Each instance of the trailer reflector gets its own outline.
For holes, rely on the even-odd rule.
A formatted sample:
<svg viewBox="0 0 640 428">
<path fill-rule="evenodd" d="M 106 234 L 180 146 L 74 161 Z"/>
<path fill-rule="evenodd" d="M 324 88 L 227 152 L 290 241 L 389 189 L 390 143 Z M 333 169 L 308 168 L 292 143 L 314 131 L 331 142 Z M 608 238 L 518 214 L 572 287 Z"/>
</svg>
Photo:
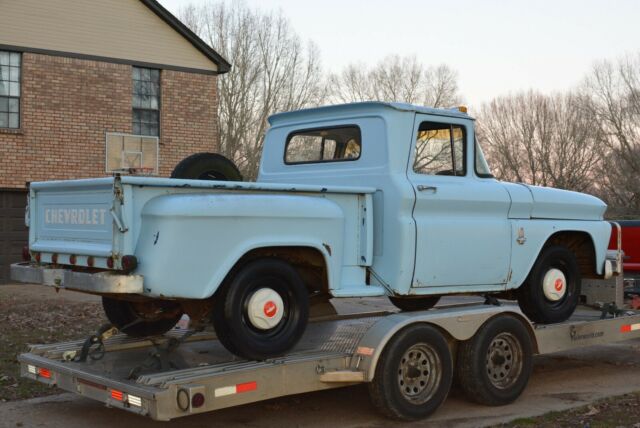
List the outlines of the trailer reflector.
<svg viewBox="0 0 640 428">
<path fill-rule="evenodd" d="M 123 392 L 116 390 L 111 390 L 111 397 L 115 400 L 119 401 L 123 401 L 124 396 Z"/>
<path fill-rule="evenodd" d="M 640 330 L 640 323 L 635 323 L 637 324 L 633 324 L 623 325 L 621 326 L 620 331 L 623 333 Z"/>
<path fill-rule="evenodd" d="M 216 388 L 214 392 L 215 397 L 220 397 L 225 396 L 257 390 L 257 382 L 253 381 L 254 382 L 248 382 L 224 387 Z"/>
<path fill-rule="evenodd" d="M 36 374 L 38 371 L 36 370 L 36 366 L 32 366 L 30 363 L 27 367 L 27 371 L 32 374 Z"/>
<path fill-rule="evenodd" d="M 39 368 L 38 371 L 38 373 L 41 377 L 49 379 L 51 378 L 51 372 L 47 369 L 43 368 Z"/>
<path fill-rule="evenodd" d="M 142 405 L 142 399 L 139 397 L 127 394 L 127 399 L 128 403 L 134 406 L 141 407 Z"/>
</svg>

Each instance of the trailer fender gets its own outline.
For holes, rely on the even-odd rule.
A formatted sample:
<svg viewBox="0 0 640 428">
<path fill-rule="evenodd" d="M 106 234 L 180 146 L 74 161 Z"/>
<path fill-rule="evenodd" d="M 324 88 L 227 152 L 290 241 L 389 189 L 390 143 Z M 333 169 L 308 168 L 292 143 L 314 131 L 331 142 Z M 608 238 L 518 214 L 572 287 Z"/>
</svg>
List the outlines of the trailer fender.
<svg viewBox="0 0 640 428">
<path fill-rule="evenodd" d="M 386 345 L 394 335 L 407 326 L 419 323 L 426 323 L 434 325 L 443 333 L 447 339 L 452 339 L 456 341 L 462 341 L 470 339 L 486 321 L 498 315 L 509 314 L 521 320 L 529 331 L 534 351 L 537 352 L 537 345 L 531 324 L 518 308 L 511 306 L 481 306 L 476 309 L 466 310 L 460 315 L 456 315 L 460 308 L 448 308 L 426 311 L 419 313 L 398 313 L 381 319 L 373 325 L 360 341 L 356 349 L 356 354 L 351 363 L 351 369 L 364 372 L 366 381 L 372 381 L 374 376 L 377 363 Z"/>
</svg>

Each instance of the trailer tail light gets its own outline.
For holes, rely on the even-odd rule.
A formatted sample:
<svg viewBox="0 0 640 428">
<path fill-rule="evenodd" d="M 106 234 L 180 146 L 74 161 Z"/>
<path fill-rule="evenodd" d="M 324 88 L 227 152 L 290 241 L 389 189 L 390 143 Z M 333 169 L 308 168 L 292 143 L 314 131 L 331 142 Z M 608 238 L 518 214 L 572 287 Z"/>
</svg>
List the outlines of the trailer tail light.
<svg viewBox="0 0 640 428">
<path fill-rule="evenodd" d="M 77 261 L 76 255 L 70 255 L 69 259 L 69 263 L 72 265 L 75 265 Z"/>
<path fill-rule="evenodd" d="M 49 379 L 51 378 L 51 372 L 47 369 L 43 368 L 39 368 L 38 371 L 38 375 L 44 378 Z"/>
<path fill-rule="evenodd" d="M 133 270 L 138 266 L 138 262 L 136 256 L 132 255 L 126 255 L 122 257 L 121 262 L 122 270 L 126 271 L 124 272 L 129 272 Z"/>
<path fill-rule="evenodd" d="M 198 408 L 203 406 L 205 402 L 205 396 L 201 393 L 197 393 L 192 396 L 192 398 L 191 403 L 193 408 Z"/>
<path fill-rule="evenodd" d="M 29 247 L 25 245 L 22 249 L 22 257 L 23 261 L 27 262 L 31 260 L 31 256 L 30 252 Z"/>
<path fill-rule="evenodd" d="M 124 397 L 124 393 L 121 391 L 115 390 L 111 390 L 111 398 L 118 401 L 123 401 Z"/>
</svg>

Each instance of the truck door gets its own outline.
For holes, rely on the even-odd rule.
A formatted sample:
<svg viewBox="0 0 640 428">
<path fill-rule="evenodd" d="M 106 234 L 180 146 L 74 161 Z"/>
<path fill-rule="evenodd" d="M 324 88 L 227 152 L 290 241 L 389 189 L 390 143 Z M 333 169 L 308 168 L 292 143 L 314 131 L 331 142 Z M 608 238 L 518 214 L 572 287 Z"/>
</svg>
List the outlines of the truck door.
<svg viewBox="0 0 640 428">
<path fill-rule="evenodd" d="M 414 138 L 406 175 L 413 186 L 416 199 L 413 212 L 416 228 L 416 258 L 412 287 L 456 287 L 507 284 L 510 268 L 511 242 L 511 227 L 508 217 L 510 198 L 508 192 L 494 178 L 481 178 L 475 173 L 473 128 L 470 120 L 429 116 L 417 114 L 414 126 Z"/>
</svg>

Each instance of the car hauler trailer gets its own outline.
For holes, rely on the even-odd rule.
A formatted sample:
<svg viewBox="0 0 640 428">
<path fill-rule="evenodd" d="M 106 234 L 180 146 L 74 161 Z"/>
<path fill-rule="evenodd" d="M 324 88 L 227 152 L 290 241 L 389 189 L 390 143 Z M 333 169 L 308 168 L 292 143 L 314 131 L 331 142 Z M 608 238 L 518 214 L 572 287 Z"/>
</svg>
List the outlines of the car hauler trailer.
<svg viewBox="0 0 640 428">
<path fill-rule="evenodd" d="M 209 332 L 186 333 L 174 330 L 163 336 L 149 339 L 133 339 L 119 334 L 109 338 L 31 346 L 28 352 L 19 356 L 22 376 L 102 402 L 108 406 L 122 409 L 158 420 L 167 420 L 288 395 L 368 383 L 373 404 L 387 416 L 408 420 L 426 417 L 444 401 L 455 375 L 467 396 L 477 402 L 490 405 L 506 404 L 516 399 L 526 386 L 531 370 L 533 356 L 640 337 L 640 313 L 615 311 L 613 317 L 603 319 L 605 312 L 581 307 L 568 322 L 550 325 L 536 325 L 527 320 L 516 305 L 489 300 L 484 304 L 452 305 L 419 312 L 386 313 L 382 312 L 327 317 L 314 321 L 293 351 L 284 356 L 263 361 L 246 361 L 233 356 Z"/>
</svg>

